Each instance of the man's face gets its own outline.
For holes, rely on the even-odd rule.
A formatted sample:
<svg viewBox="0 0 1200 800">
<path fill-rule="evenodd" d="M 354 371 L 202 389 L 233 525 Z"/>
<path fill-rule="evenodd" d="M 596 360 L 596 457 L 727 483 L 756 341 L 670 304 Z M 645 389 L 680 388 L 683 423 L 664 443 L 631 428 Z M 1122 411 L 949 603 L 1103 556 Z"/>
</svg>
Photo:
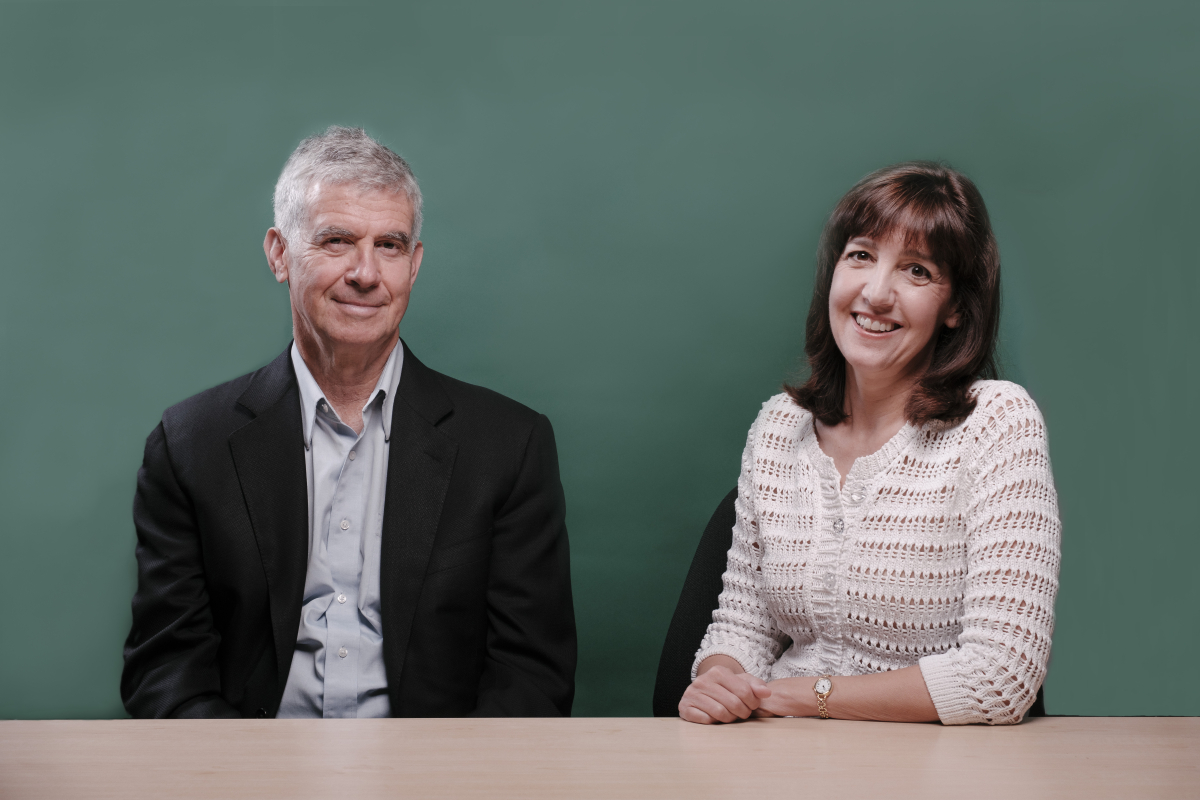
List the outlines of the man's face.
<svg viewBox="0 0 1200 800">
<path fill-rule="evenodd" d="M 276 228 L 271 228 L 263 245 L 276 279 L 289 285 L 295 335 L 303 351 L 332 355 L 349 350 L 372 350 L 393 345 L 423 258 L 422 244 L 412 241 L 412 206 L 405 194 L 363 189 L 349 183 L 314 187 L 308 206 L 308 217 L 296 241 L 286 240 Z"/>
</svg>

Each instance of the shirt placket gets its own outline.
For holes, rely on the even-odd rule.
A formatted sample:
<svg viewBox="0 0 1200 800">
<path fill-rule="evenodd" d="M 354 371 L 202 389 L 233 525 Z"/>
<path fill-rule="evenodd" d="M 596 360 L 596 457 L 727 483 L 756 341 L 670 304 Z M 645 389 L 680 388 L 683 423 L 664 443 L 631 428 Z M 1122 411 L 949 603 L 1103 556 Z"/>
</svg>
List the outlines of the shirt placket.
<svg viewBox="0 0 1200 800">
<path fill-rule="evenodd" d="M 328 535 L 328 550 L 334 597 L 327 612 L 327 642 L 325 660 L 324 717 L 355 717 L 357 713 L 358 689 L 358 664 L 360 653 L 358 607 L 362 560 L 360 541 L 361 526 L 366 522 L 361 516 L 365 505 L 364 493 L 366 482 L 363 473 L 367 459 L 359 457 L 358 449 L 363 442 L 359 435 L 344 456 L 332 502 Z M 339 433 L 339 441 L 350 438 Z"/>
</svg>

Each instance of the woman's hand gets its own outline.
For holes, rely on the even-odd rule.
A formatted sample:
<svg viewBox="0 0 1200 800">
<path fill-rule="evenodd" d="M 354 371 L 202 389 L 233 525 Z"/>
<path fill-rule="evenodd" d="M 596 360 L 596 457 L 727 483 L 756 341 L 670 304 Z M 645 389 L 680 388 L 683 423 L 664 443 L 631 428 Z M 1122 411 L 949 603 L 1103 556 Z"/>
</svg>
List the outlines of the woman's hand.
<svg viewBox="0 0 1200 800">
<path fill-rule="evenodd" d="M 679 704 L 680 717 L 684 720 L 700 724 L 725 723 L 745 719 L 758 710 L 763 700 L 770 697 L 772 693 L 766 682 L 745 672 L 735 660 L 726 656 L 712 656 L 701 663 L 696 680 L 686 690 Z"/>
<path fill-rule="evenodd" d="M 819 712 L 813 687 L 816 677 L 799 677 L 778 679 L 770 682 L 769 686 L 772 692 L 770 698 L 764 701 L 755 713 L 756 716 L 805 717 L 818 716 Z M 835 678 L 840 682 L 842 678 Z"/>
<path fill-rule="evenodd" d="M 818 709 L 814 690 L 815 676 L 777 679 L 768 684 L 745 672 L 737 661 L 727 656 L 715 655 L 704 660 L 698 670 L 698 676 L 685 693 L 679 705 L 680 718 L 697 723 L 730 722 L 750 717 L 802 717 L 817 716 Z M 919 665 L 892 671 L 858 676 L 834 676 L 832 690 L 827 700 L 828 714 L 836 719 L 912 722 L 937 721 L 939 717 L 928 692 Z"/>
<path fill-rule="evenodd" d="M 855 676 L 833 676 L 833 689 L 827 699 L 827 710 L 831 717 L 839 719 L 909 722 L 937 721 L 939 717 L 928 692 L 920 667 L 914 665 L 899 670 Z M 770 683 L 771 697 L 761 703 L 756 715 L 814 717 L 819 714 L 814 689 L 816 676 L 778 679 Z"/>
</svg>

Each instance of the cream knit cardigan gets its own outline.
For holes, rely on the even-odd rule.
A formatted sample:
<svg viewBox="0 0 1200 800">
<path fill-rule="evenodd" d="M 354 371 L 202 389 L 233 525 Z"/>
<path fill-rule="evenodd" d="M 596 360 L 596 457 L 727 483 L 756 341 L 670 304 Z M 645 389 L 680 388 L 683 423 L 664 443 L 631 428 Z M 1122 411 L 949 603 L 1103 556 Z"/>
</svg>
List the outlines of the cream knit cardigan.
<svg viewBox="0 0 1200 800">
<path fill-rule="evenodd" d="M 734 657 L 746 671 L 768 680 L 797 676 L 866 674 L 918 664 L 940 718 L 945 724 L 1020 722 L 1045 676 L 1050 649 L 1060 558 L 1060 522 L 1043 418 L 1025 389 L 1005 381 L 979 381 L 972 388 L 977 408 L 960 425 L 905 426 L 876 453 L 855 460 L 842 488 L 835 464 L 818 446 L 812 416 L 783 393 L 767 400 L 751 428 L 742 460 L 732 544 L 722 594 L 693 666 L 713 654 Z M 836 709 L 836 680 L 829 706 Z"/>
</svg>

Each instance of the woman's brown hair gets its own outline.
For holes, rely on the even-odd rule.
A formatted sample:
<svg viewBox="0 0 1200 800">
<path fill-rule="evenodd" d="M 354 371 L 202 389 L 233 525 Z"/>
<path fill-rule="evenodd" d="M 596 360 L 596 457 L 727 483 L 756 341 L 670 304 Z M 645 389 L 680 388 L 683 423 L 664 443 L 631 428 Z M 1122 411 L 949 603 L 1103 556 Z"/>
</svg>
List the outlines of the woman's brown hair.
<svg viewBox="0 0 1200 800">
<path fill-rule="evenodd" d="M 905 413 L 908 421 L 917 426 L 936 420 L 951 423 L 964 419 L 976 405 L 967 392 L 976 379 L 997 377 L 994 350 L 999 328 L 1000 295 L 1000 256 L 982 197 L 971 179 L 947 166 L 930 162 L 907 162 L 883 168 L 865 177 L 838 202 L 824 228 L 819 246 L 814 291 L 807 319 L 805 351 L 811 375 L 803 384 L 783 387 L 794 400 L 826 425 L 835 425 L 846 419 L 845 400 L 846 363 L 834 340 L 829 317 L 829 299 L 834 269 L 848 240 L 861 236 L 879 240 L 895 233 L 904 237 L 906 244 L 919 244 L 949 276 L 953 301 L 957 304 L 961 322 L 956 328 L 943 327 L 937 336 L 931 363 L 907 402 Z"/>
</svg>

